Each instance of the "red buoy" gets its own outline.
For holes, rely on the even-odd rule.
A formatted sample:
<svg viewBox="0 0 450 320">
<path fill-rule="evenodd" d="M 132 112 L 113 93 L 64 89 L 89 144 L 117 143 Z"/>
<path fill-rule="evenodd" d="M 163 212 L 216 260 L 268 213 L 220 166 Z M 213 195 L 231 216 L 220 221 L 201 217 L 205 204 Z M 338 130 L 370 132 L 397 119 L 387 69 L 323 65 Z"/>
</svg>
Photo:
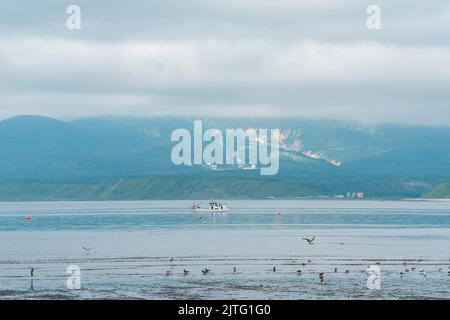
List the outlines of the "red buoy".
<svg viewBox="0 0 450 320">
<path fill-rule="evenodd" d="M 32 217 L 30 216 L 25 216 L 24 220 L 25 219 L 27 221 L 31 221 L 32 219 Z"/>
</svg>

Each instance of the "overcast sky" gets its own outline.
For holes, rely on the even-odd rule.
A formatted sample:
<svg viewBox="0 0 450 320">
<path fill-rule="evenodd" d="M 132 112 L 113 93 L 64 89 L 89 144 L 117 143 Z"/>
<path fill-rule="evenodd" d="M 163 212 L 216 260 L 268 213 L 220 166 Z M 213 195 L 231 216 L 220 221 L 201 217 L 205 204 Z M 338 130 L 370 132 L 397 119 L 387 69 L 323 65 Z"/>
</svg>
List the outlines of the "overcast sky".
<svg viewBox="0 0 450 320">
<path fill-rule="evenodd" d="M 448 0 L 383 1 L 347 0 L 195 0 L 123 1 L 1 0 L 0 5 L 0 119 L 22 114 L 37 114 L 66 119 L 98 115 L 127 115 L 142 116 L 165 115 L 277 117 L 323 117 L 370 122 L 381 121 L 450 125 L 450 4 Z M 81 7 L 81 30 L 66 29 L 67 7 L 73 3 Z M 381 30 L 369 30 L 366 25 L 368 15 L 365 10 L 371 3 L 381 7 Z"/>
</svg>

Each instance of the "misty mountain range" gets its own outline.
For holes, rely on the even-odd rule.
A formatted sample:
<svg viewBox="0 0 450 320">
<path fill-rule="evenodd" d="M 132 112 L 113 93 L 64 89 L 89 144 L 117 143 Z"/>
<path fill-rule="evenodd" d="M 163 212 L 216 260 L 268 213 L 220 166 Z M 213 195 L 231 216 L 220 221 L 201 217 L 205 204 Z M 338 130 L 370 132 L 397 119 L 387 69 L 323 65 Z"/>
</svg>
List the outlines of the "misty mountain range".
<svg viewBox="0 0 450 320">
<path fill-rule="evenodd" d="M 434 127 L 391 124 L 365 125 L 356 123 L 330 120 L 284 119 L 201 119 L 205 128 L 281 128 L 283 135 L 279 173 L 275 176 L 260 177 L 258 170 L 243 170 L 237 167 L 229 167 L 222 170 L 212 170 L 206 166 L 174 166 L 169 155 L 174 144 L 170 140 L 171 131 L 178 128 L 192 129 L 194 119 L 170 117 L 142 118 L 112 117 L 84 118 L 66 122 L 41 116 L 18 116 L 0 122 L 0 200 L 85 200 L 203 198 L 247 198 L 329 196 L 344 195 L 350 192 L 363 192 L 369 198 L 389 198 L 433 196 L 433 188 L 440 188 L 438 193 L 440 197 L 450 196 L 443 192 L 443 185 L 450 180 L 450 127 Z"/>
</svg>

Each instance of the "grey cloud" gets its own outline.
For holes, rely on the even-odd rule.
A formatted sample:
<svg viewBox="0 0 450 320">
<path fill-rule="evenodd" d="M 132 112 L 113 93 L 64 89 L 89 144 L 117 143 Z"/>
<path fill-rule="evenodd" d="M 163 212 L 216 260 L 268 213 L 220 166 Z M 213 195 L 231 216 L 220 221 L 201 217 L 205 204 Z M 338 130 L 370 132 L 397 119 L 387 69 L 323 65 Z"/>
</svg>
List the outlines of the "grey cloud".
<svg viewBox="0 0 450 320">
<path fill-rule="evenodd" d="M 370 31 L 365 27 L 367 6 L 373 1 L 339 0 L 335 1 L 255 0 L 127 1 L 76 1 L 82 7 L 82 31 L 68 31 L 65 27 L 65 9 L 72 1 L 6 1 L 0 3 L 0 118 L 26 113 L 69 118 L 102 114 L 151 115 L 221 115 L 330 117 L 363 121 L 396 121 L 450 125 L 450 47 L 448 40 L 450 25 L 450 5 L 445 1 L 377 1 L 382 10 L 382 30 Z"/>
</svg>

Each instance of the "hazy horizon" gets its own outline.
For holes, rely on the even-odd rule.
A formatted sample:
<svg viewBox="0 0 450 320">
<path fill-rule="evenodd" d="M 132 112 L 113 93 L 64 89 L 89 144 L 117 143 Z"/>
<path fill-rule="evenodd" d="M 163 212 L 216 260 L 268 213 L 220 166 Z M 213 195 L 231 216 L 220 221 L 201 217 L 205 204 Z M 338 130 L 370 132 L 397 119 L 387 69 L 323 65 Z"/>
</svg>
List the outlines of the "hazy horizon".
<svg viewBox="0 0 450 320">
<path fill-rule="evenodd" d="M 372 121 L 350 120 L 327 117 L 303 117 L 299 116 L 293 117 L 251 117 L 233 116 L 231 115 L 219 117 L 209 116 L 197 116 L 199 117 L 184 115 L 153 115 L 141 116 L 131 115 L 109 114 L 90 115 L 70 118 L 66 117 L 56 117 L 47 115 L 35 114 L 19 114 L 4 118 L 0 118 L 0 123 L 11 119 L 24 117 L 45 118 L 61 121 L 65 123 L 69 123 L 73 121 L 89 119 L 115 119 L 142 120 L 165 119 L 170 118 L 175 119 L 196 120 L 194 119 L 205 120 L 221 120 L 225 121 L 240 120 L 249 120 L 262 121 L 266 119 L 269 121 L 271 120 L 278 121 L 315 121 L 326 121 L 346 123 L 354 123 L 362 126 L 371 127 L 383 125 L 405 126 L 418 127 L 450 128 L 450 123 L 446 124 L 408 123 L 397 121 Z"/>
</svg>

